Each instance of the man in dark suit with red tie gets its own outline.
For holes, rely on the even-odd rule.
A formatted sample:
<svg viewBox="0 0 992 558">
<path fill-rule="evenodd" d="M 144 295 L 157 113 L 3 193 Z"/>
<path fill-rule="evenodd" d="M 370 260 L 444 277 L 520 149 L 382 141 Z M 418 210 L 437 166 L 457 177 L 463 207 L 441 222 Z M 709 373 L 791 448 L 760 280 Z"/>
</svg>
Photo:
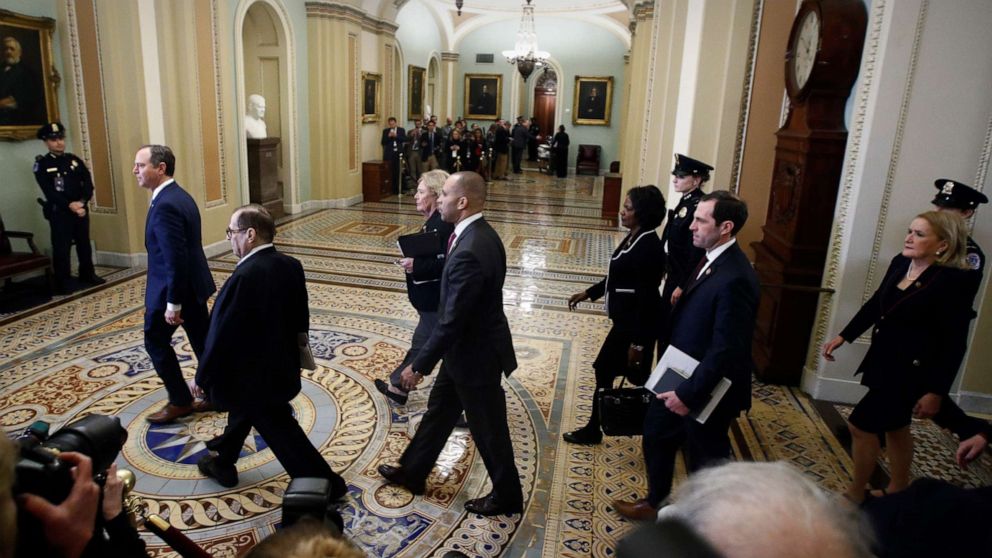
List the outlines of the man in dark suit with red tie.
<svg viewBox="0 0 992 558">
<path fill-rule="evenodd" d="M 699 362 L 692 375 L 674 390 L 661 393 L 651 402 L 644 422 L 643 449 L 648 473 L 649 495 L 634 502 L 613 501 L 614 508 L 625 518 L 641 520 L 655 519 L 658 509 L 671 490 L 676 452 L 684 447 L 690 472 L 732 456 L 728 430 L 733 419 L 751 406 L 751 345 L 759 293 L 757 274 L 736 241 L 736 235 L 747 219 L 747 206 L 728 191 L 715 191 L 702 197 L 695 211 L 692 226 L 693 244 L 707 252 L 691 275 L 672 311 L 670 344 Z M 731 382 L 729 389 L 704 424 L 699 422 L 689 414 L 697 414 L 708 403 L 710 394 L 724 377 Z"/>
<path fill-rule="evenodd" d="M 289 402 L 301 391 L 301 369 L 300 346 L 306 339 L 309 328 L 308 298 L 303 268 L 298 260 L 278 252 L 274 247 L 275 225 L 270 213 L 261 205 L 251 204 L 235 211 L 226 230 L 234 255 L 240 258 L 235 271 L 223 286 L 213 308 L 206 348 L 197 370 L 196 383 L 220 409 L 230 411 L 224 433 L 210 444 L 217 456 L 204 456 L 198 463 L 199 470 L 225 487 L 237 486 L 238 478 L 235 465 L 247 437 L 254 426 L 291 478 L 316 477 L 330 479 L 332 499 L 338 499 L 348 491 L 346 485 L 311 443 L 293 415 Z"/>
<path fill-rule="evenodd" d="M 523 496 L 514 458 L 507 421 L 505 395 L 501 385 L 502 376 L 510 374 L 517 366 L 510 330 L 503 309 L 502 289 L 506 271 L 505 249 L 499 236 L 482 216 L 486 193 L 485 180 L 475 172 L 460 172 L 452 175 L 444 184 L 438 204 L 443 220 L 456 225 L 448 244 L 448 254 L 442 276 L 438 324 L 412 364 L 402 371 L 403 388 L 411 389 L 433 370 L 438 361 L 443 360 L 429 397 L 428 408 L 414 437 L 400 459 L 400 466 L 380 465 L 378 470 L 383 477 L 415 494 L 424 493 L 427 478 L 463 410 L 472 436 L 492 481 L 492 493 L 465 503 L 466 510 L 486 516 L 520 513 L 523 508 Z"/>
<path fill-rule="evenodd" d="M 168 393 L 168 402 L 165 407 L 146 418 L 153 424 L 167 423 L 196 411 L 210 409 L 201 400 L 195 407 L 192 393 L 183 378 L 177 356 L 170 341 L 177 328 L 182 325 L 198 360 L 202 354 L 209 320 L 206 301 L 216 290 L 202 246 L 200 215 L 195 200 L 173 180 L 175 157 L 170 147 L 159 145 L 145 145 L 137 151 L 133 170 L 139 186 L 153 193 L 146 221 L 145 236 L 148 264 L 145 304 L 144 329 L 145 348 Z"/>
</svg>

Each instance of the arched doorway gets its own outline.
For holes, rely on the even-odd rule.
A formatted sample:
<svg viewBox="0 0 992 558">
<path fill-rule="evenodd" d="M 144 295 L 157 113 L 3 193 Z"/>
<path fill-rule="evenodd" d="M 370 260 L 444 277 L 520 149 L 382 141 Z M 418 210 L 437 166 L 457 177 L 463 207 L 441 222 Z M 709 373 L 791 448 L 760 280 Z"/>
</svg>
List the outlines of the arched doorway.
<svg viewBox="0 0 992 558">
<path fill-rule="evenodd" d="M 556 128 L 556 118 L 558 83 L 558 75 L 552 67 L 545 67 L 543 71 L 537 74 L 533 94 L 533 105 L 532 116 L 540 128 L 541 136 L 553 135 Z"/>
<path fill-rule="evenodd" d="M 430 108 L 425 107 L 425 116 L 429 113 L 436 114 L 438 109 L 437 86 L 437 81 L 439 73 L 439 65 L 436 57 L 431 57 L 428 69 L 426 102 Z"/>
<path fill-rule="evenodd" d="M 295 79 L 292 57 L 293 50 L 292 37 L 285 9 L 277 0 L 241 0 L 235 21 L 242 31 L 236 35 L 236 61 L 239 78 L 237 82 L 239 111 L 237 120 L 243 141 L 247 138 L 243 116 L 246 111 L 248 97 L 253 94 L 262 95 L 266 101 L 265 121 L 267 137 L 281 139 L 276 151 L 278 180 L 278 189 L 281 193 L 282 204 L 286 211 L 294 213 L 302 209 L 299 191 L 296 133 L 296 124 L 291 116 L 295 111 L 295 100 L 289 84 Z M 250 198 L 248 172 L 248 156 L 246 144 L 242 142 L 242 201 L 247 202 Z"/>
</svg>

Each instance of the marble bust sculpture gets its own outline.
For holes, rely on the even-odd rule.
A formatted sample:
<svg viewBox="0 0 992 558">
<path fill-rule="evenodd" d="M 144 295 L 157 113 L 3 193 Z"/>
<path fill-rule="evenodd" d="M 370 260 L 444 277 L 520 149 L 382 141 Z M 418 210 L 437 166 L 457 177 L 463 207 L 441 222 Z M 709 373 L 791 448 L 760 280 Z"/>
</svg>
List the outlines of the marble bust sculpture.
<svg viewBox="0 0 992 558">
<path fill-rule="evenodd" d="M 267 137 L 266 125 L 263 119 L 266 107 L 265 102 L 265 98 L 257 94 L 253 94 L 248 97 L 247 113 L 245 116 L 245 127 L 248 138 L 257 139 L 262 139 Z"/>
</svg>

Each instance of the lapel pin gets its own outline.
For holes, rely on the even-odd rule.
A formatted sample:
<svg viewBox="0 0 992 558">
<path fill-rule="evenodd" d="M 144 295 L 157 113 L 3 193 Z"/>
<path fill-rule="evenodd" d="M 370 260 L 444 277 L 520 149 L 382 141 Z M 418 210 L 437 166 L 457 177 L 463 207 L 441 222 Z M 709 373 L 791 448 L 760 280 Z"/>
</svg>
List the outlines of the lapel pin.
<svg viewBox="0 0 992 558">
<path fill-rule="evenodd" d="M 704 275 L 708 275 L 711 274 L 712 270 L 712 268 L 707 268 L 704 274 Z"/>
</svg>

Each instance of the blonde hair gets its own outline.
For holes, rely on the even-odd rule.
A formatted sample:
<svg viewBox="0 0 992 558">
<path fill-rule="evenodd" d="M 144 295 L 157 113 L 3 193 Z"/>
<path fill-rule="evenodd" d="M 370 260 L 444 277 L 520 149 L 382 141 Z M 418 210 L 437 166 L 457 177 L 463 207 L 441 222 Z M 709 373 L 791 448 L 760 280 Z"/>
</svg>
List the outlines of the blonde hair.
<svg viewBox="0 0 992 558">
<path fill-rule="evenodd" d="M 937 238 L 947 243 L 947 249 L 938 253 L 935 263 L 942 266 L 963 269 L 969 269 L 966 262 L 967 234 L 967 226 L 963 217 L 957 213 L 946 211 L 928 211 L 920 214 L 915 217 L 927 221 Z"/>
<path fill-rule="evenodd" d="M 440 197 L 442 186 L 450 175 L 447 171 L 436 169 L 423 173 L 420 178 L 420 179 L 428 189 L 436 197 Z"/>
<path fill-rule="evenodd" d="M 280 530 L 257 545 L 247 554 L 245 558 L 365 558 L 365 554 L 354 545 L 339 535 L 336 529 L 328 527 L 322 522 L 310 517 L 306 517 L 290 527 Z"/>
</svg>

